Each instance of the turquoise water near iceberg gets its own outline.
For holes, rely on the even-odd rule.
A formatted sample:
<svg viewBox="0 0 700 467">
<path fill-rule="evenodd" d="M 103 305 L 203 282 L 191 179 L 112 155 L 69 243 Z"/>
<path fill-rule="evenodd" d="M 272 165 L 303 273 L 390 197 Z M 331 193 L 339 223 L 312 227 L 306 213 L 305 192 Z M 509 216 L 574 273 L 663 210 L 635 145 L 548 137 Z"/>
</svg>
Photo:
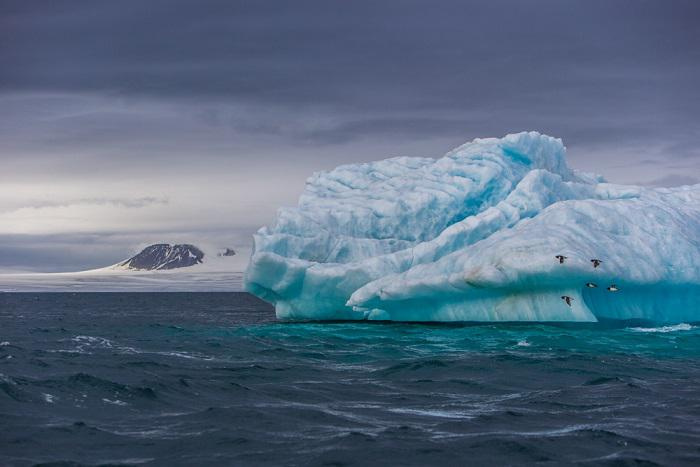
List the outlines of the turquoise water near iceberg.
<svg viewBox="0 0 700 467">
<path fill-rule="evenodd" d="M 278 323 L 270 307 L 246 294 L 105 293 L 101 294 L 0 294 L 0 465 L 326 465 L 420 465 L 570 463 L 585 465 L 694 465 L 700 461 L 700 325 L 693 323 L 609 322 L 590 324 L 518 324 Z"/>
</svg>

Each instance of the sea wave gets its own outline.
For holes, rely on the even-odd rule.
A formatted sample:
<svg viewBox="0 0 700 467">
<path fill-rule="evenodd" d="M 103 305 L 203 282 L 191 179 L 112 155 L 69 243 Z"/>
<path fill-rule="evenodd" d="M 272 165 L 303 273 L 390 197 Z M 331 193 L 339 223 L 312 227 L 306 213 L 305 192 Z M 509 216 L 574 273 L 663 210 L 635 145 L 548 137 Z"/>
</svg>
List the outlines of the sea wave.
<svg viewBox="0 0 700 467">
<path fill-rule="evenodd" d="M 270 307 L 255 311 L 251 297 L 228 294 L 101 294 L 0 296 L 1 342 L 12 342 L 0 348 L 0 420 L 0 464 L 105 465 L 107 459 L 153 459 L 157 465 L 334 465 L 341 462 L 375 466 L 391 452 L 391 463 L 405 465 L 454 465 L 467 459 L 475 465 L 598 464 L 615 450 L 618 464 L 697 465 L 700 436 L 692 408 L 700 406 L 700 323 L 686 320 L 682 325 L 635 321 L 580 324 L 505 323 L 493 324 L 277 323 Z"/>
</svg>

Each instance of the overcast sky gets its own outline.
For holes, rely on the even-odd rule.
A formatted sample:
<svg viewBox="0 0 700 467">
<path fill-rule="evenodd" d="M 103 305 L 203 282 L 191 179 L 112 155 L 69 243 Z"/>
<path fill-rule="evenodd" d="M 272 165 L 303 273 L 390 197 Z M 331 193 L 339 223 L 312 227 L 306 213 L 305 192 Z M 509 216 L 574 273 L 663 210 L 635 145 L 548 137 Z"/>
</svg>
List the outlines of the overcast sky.
<svg viewBox="0 0 700 467">
<path fill-rule="evenodd" d="M 272 222 L 278 205 L 294 205 L 308 175 L 337 165 L 401 155 L 438 157 L 466 140 L 533 129 L 564 139 L 571 167 L 600 173 L 610 181 L 670 186 L 700 181 L 700 1 L 620 0 L 350 1 L 240 1 L 114 0 L 59 1 L 0 0 L 0 270 L 75 270 L 112 264 L 152 241 L 208 243 L 215 246 L 244 247 L 258 226 Z"/>
</svg>

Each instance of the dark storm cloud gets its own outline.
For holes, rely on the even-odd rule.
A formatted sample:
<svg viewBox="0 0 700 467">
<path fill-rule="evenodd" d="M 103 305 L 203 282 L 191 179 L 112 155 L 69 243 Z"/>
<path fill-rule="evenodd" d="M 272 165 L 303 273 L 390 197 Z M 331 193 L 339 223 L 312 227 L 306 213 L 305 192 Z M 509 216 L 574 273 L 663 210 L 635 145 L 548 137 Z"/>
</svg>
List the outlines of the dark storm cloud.
<svg viewBox="0 0 700 467">
<path fill-rule="evenodd" d="M 50 198 L 58 207 L 82 199 L 104 200 L 169 199 L 172 216 L 186 217 L 175 205 L 186 200 L 206 206 L 218 202 L 215 223 L 198 219 L 200 232 L 222 228 L 222 218 L 252 233 L 257 222 L 241 206 L 265 206 L 254 211 L 271 218 L 276 206 L 293 204 L 307 174 L 339 164 L 399 155 L 437 156 L 470 139 L 533 129 L 564 139 L 572 167 L 601 172 L 612 181 L 660 185 L 692 182 L 700 177 L 700 27 L 700 2 L 693 0 L 602 0 L 366 1 L 296 0 L 292 1 L 74 0 L 0 0 L 0 207 L 5 210 Z M 0 242 L 0 265 L 9 252 Z M 13 240 L 16 247 L 31 238 Z"/>
<path fill-rule="evenodd" d="M 568 145 L 595 149 L 597 145 L 638 144 L 643 146 L 659 140 L 681 140 L 677 157 L 698 157 L 690 149 L 700 136 L 696 124 L 700 99 L 696 83 L 700 81 L 700 3 L 693 1 L 540 1 L 446 2 L 411 1 L 391 2 L 275 1 L 5 1 L 0 26 L 0 92 L 93 93 L 125 99 L 183 100 L 190 110 L 216 125 L 216 112 L 204 108 L 208 105 L 270 109 L 261 119 L 243 112 L 218 122 L 220 133 L 201 137 L 230 144 L 230 134 L 276 136 L 295 143 L 336 144 L 367 138 L 422 138 L 452 136 L 464 140 L 533 128 L 564 138 Z M 83 148 L 114 140 L 147 141 L 151 139 L 179 141 L 172 120 L 165 129 L 152 122 L 139 126 L 133 115 L 101 114 L 91 121 L 64 122 L 60 131 L 37 135 L 48 148 L 80 142 Z M 311 111 L 333 116 L 334 122 L 310 128 L 303 123 Z"/>
<path fill-rule="evenodd" d="M 119 95 L 292 107 L 301 113 L 310 108 L 330 108 L 340 116 L 347 112 L 349 121 L 332 128 L 318 141 L 336 141 L 378 132 L 382 127 L 394 133 L 402 118 L 421 136 L 432 132 L 461 134 L 465 137 L 538 127 L 577 142 L 647 136 L 648 127 L 675 128 L 685 119 L 696 119 L 699 101 L 696 83 L 700 78 L 700 4 L 693 1 L 557 1 L 433 2 L 422 1 L 378 2 L 282 1 L 278 2 L 226 1 L 4 1 L 2 17 L 0 89 L 8 91 L 96 92 Z M 456 120 L 441 126 L 422 113 L 435 110 L 455 113 L 456 119 L 466 120 L 459 113 L 481 111 L 481 122 L 471 122 L 469 135 Z M 285 133 L 278 128 L 242 120 L 236 128 Z M 384 111 L 408 113 L 391 125 Z M 635 121 L 644 116 L 643 128 L 619 120 Z M 308 137 L 302 130 L 293 135 Z"/>
<path fill-rule="evenodd" d="M 578 104 L 584 107 L 611 99 L 636 99 L 663 101 L 690 89 L 697 78 L 700 41 L 697 25 L 700 6 L 694 1 L 618 1 L 608 2 L 558 1 L 433 2 L 421 1 L 383 2 L 281 1 L 277 2 L 231 1 L 27 1 L 3 2 L 1 86 L 9 90 L 103 91 L 124 94 L 205 98 L 233 98 L 257 102 L 343 106 L 349 108 L 462 108 L 486 103 L 495 106 Z M 693 106 L 679 101 L 679 111 L 690 111 Z M 681 89 L 663 86 L 677 84 Z"/>
</svg>

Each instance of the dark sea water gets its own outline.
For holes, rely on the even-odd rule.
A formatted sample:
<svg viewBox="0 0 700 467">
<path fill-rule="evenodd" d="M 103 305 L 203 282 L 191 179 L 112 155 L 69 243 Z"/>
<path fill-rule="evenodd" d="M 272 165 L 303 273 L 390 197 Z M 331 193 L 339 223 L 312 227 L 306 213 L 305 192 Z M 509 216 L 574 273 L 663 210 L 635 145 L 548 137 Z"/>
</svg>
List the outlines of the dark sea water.
<svg viewBox="0 0 700 467">
<path fill-rule="evenodd" d="M 700 328 L 690 324 L 668 327 L 646 323 L 608 323 L 592 325 L 448 325 L 333 323 L 278 324 L 270 307 L 244 293 L 156 293 L 46 294 L 0 294 L 0 465 L 138 465 L 498 465 L 539 464 L 622 465 L 700 465 Z"/>
</svg>

